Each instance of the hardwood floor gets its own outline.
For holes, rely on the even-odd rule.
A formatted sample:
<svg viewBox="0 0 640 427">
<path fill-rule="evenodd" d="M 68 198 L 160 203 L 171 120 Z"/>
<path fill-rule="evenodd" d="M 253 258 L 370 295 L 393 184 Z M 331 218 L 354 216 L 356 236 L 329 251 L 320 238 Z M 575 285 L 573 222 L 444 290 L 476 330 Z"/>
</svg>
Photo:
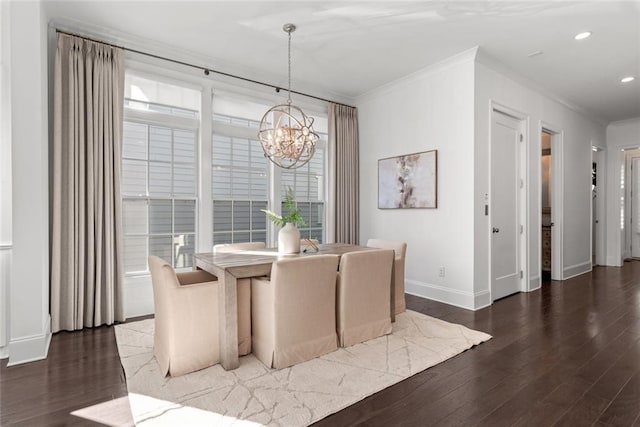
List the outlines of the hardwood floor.
<svg viewBox="0 0 640 427">
<path fill-rule="evenodd" d="M 640 261 L 626 262 L 624 268 L 598 267 L 593 272 L 562 282 L 547 282 L 540 291 L 517 294 L 497 302 L 490 307 L 474 312 L 411 296 L 407 297 L 407 308 L 493 334 L 492 340 L 384 390 L 348 408 L 317 422 L 317 426 L 347 426 L 365 424 L 369 426 L 416 425 L 456 426 L 461 425 L 503 426 L 546 425 L 571 426 L 586 425 L 609 426 L 615 425 L 640 426 Z M 71 411 L 103 401 L 126 395 L 126 387 L 117 353 L 113 328 L 104 327 L 73 333 L 62 333 L 54 335 L 48 360 L 7 368 L 4 360 L 0 367 L 0 425 L 92 425 L 87 421 L 68 415 Z"/>
</svg>

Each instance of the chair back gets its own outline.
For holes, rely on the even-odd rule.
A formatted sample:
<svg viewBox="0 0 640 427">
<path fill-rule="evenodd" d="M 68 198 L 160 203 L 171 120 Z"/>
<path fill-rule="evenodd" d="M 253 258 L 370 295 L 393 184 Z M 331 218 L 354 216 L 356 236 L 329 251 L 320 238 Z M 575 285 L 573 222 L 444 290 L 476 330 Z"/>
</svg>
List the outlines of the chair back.
<svg viewBox="0 0 640 427">
<path fill-rule="evenodd" d="M 148 256 L 148 261 L 149 269 L 151 274 L 154 297 L 154 302 L 156 310 L 168 296 L 169 289 L 178 287 L 180 285 L 174 269 L 168 262 L 156 256 Z"/>
<path fill-rule="evenodd" d="M 286 345 L 304 340 L 310 326 L 322 336 L 335 334 L 335 315 L 331 316 L 332 321 L 326 321 L 327 308 L 334 314 L 336 294 L 336 279 L 338 263 L 338 255 L 315 255 L 317 256 L 278 260 L 272 265 L 271 278 L 274 288 L 273 300 L 275 304 L 275 340 L 279 345 Z M 304 318 L 305 326 L 299 327 L 294 323 Z M 278 334 L 285 328 L 287 333 Z"/>
<path fill-rule="evenodd" d="M 406 255 L 407 244 L 404 242 L 379 239 L 369 239 L 366 246 L 375 248 L 386 249 L 394 249 L 396 259 L 400 259 L 404 260 Z"/>
<path fill-rule="evenodd" d="M 337 285 L 337 302 L 336 309 L 338 337 L 341 346 L 348 346 L 384 335 L 391 331 L 391 274 L 394 261 L 394 251 L 390 249 L 380 249 L 358 252 L 349 252 L 341 256 Z"/>
<path fill-rule="evenodd" d="M 243 243 L 223 244 L 218 244 L 213 246 L 213 253 L 222 253 L 243 251 L 250 250 L 255 250 L 264 249 L 266 246 L 264 242 L 247 242 Z"/>
</svg>

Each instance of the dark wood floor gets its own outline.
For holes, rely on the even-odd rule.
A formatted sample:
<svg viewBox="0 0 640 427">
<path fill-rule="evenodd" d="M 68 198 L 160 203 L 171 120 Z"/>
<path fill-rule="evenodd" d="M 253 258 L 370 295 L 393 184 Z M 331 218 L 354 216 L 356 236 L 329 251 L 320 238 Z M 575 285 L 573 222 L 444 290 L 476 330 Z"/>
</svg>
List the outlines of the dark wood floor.
<svg viewBox="0 0 640 427">
<path fill-rule="evenodd" d="M 415 425 L 457 426 L 462 425 L 509 426 L 640 425 L 640 261 L 626 262 L 624 268 L 598 267 L 592 273 L 562 282 L 546 283 L 540 291 L 515 295 L 497 302 L 487 309 L 473 312 L 410 296 L 406 300 L 410 309 L 493 334 L 492 340 L 378 393 L 317 423 L 321 426 L 346 426 L 365 424 L 369 426 Z M 127 394 L 112 328 L 105 327 L 74 333 L 56 334 L 52 341 L 48 360 L 9 368 L 4 361 L 0 367 L 0 425 L 86 425 L 85 421 L 67 415 L 70 411 Z"/>
</svg>

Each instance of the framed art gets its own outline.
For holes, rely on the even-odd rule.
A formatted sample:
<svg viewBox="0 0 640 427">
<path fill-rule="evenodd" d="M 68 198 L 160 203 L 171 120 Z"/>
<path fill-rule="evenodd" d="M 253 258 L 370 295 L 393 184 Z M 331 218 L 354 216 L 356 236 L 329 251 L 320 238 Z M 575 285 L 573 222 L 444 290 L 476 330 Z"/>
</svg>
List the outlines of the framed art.
<svg viewBox="0 0 640 427">
<path fill-rule="evenodd" d="M 378 208 L 383 209 L 430 208 L 437 208 L 437 150 L 429 151 L 387 158 L 378 160 Z"/>
</svg>

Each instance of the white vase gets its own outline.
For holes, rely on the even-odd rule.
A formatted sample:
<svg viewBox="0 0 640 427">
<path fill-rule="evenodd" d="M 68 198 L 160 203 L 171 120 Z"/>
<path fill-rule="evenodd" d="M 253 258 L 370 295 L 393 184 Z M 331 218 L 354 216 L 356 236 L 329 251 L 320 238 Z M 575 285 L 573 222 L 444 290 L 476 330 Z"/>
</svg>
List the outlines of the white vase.
<svg viewBox="0 0 640 427">
<path fill-rule="evenodd" d="M 279 231 L 278 238 L 278 252 L 281 254 L 296 254 L 300 252 L 300 233 L 297 227 L 292 223 L 288 223 Z"/>
</svg>

